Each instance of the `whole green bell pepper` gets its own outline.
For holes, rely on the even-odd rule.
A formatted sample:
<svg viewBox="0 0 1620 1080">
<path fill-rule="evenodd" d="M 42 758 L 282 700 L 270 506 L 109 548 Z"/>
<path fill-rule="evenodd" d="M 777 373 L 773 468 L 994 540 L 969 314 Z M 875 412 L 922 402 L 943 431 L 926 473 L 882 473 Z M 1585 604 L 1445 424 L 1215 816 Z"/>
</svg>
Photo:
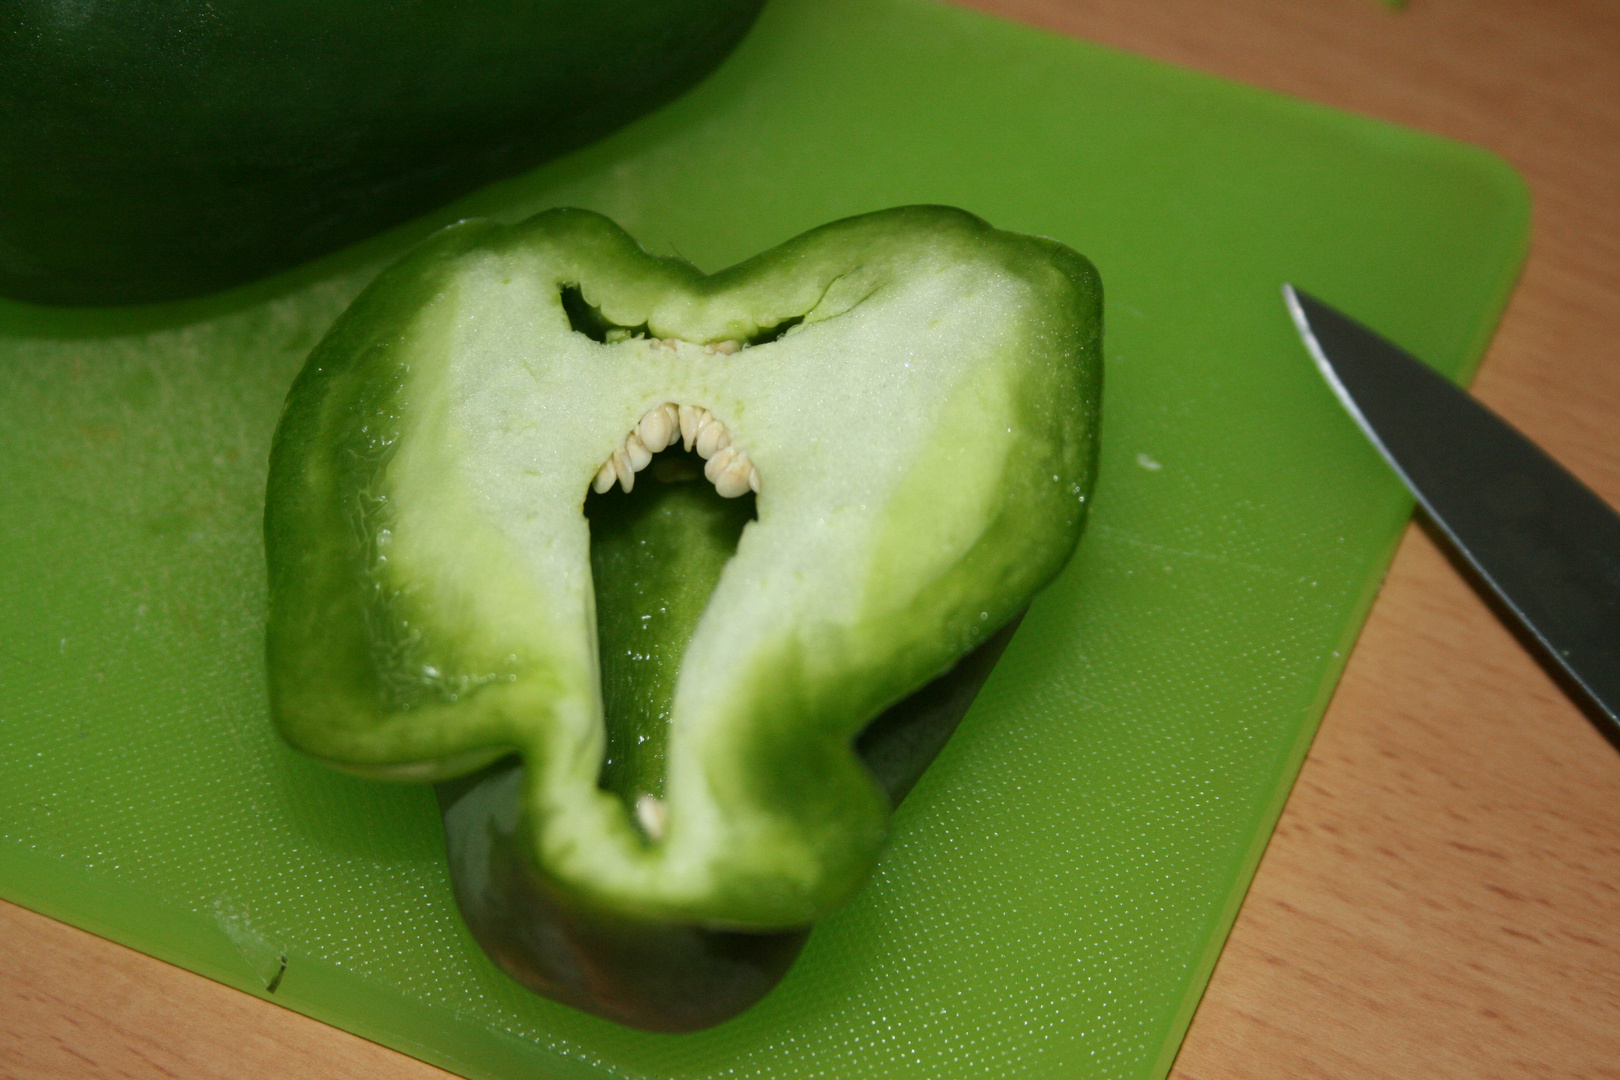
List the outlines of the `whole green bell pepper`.
<svg viewBox="0 0 1620 1080">
<path fill-rule="evenodd" d="M 272 455 L 265 522 L 271 597 L 268 656 L 273 717 L 288 741 L 337 767 L 381 777 L 439 781 L 457 896 L 475 936 L 504 968 L 539 991 L 635 1026 L 678 1031 L 722 1021 L 763 994 L 790 962 L 809 926 L 856 891 L 877 859 L 891 808 L 954 726 L 1030 598 L 1063 567 L 1079 537 L 1094 470 L 1100 383 L 1101 290 L 1092 265 L 1057 242 L 998 231 L 957 209 L 913 206 L 834 222 L 714 276 L 645 252 L 602 216 L 554 210 L 512 227 L 472 221 L 444 230 L 374 282 L 316 348 L 289 394 Z"/>
<path fill-rule="evenodd" d="M 0 20 L 0 294 L 44 303 L 97 304 L 170 300 L 234 285 L 305 261 L 415 216 L 481 185 L 586 143 L 676 96 L 711 70 L 749 28 L 763 0 L 526 0 L 520 3 L 458 3 L 451 0 L 125 0 L 102 4 L 65 0 L 6 0 Z"/>
</svg>

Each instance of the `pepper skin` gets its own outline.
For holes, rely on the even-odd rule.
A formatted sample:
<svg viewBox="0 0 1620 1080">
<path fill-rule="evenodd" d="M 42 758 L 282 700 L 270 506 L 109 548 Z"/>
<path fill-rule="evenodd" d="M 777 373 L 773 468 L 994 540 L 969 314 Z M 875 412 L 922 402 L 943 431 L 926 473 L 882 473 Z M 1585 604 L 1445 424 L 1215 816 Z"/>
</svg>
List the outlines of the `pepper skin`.
<svg viewBox="0 0 1620 1080">
<path fill-rule="evenodd" d="M 289 742 L 338 767 L 380 777 L 437 781 L 458 900 L 477 939 L 519 981 L 566 1002 L 641 1028 L 688 1031 L 729 1017 L 770 989 L 814 922 L 859 889 L 879 854 L 890 811 L 954 727 L 1029 599 L 1063 567 L 1077 543 L 1094 472 L 1100 383 L 1101 286 L 1086 260 L 1052 241 L 997 231 L 957 209 L 911 206 L 832 223 L 714 276 L 647 253 L 603 217 L 552 210 L 513 227 L 471 221 L 443 231 L 378 279 L 331 329 L 291 390 L 272 454 L 265 527 L 271 592 L 268 655 L 273 718 Z"/>
<path fill-rule="evenodd" d="M 543 0 L 471 4 L 440 0 L 119 0 L 0 0 L 0 295 L 49 304 L 115 304 L 174 300 L 254 280 L 398 224 L 492 180 L 516 173 L 594 139 L 678 95 L 713 69 L 748 29 L 764 0 Z"/>
</svg>

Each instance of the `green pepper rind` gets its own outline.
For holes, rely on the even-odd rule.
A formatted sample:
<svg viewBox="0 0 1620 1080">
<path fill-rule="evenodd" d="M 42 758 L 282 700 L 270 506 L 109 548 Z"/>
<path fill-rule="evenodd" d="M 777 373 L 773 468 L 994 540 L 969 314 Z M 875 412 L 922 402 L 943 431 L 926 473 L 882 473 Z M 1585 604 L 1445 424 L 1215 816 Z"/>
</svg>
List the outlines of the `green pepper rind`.
<svg viewBox="0 0 1620 1080">
<path fill-rule="evenodd" d="M 838 905 L 867 877 L 885 835 L 890 803 L 851 745 L 876 714 L 940 675 L 1011 620 L 1064 565 L 1078 539 L 1093 478 L 1100 383 L 1101 290 L 1092 265 L 1057 242 L 1002 232 L 949 207 L 907 207 L 832 223 L 716 275 L 646 253 L 607 219 L 584 211 L 554 210 L 512 227 L 468 222 L 441 232 L 372 284 L 317 348 L 291 391 L 273 452 L 265 523 L 272 592 L 268 647 L 273 716 L 289 742 L 340 767 L 381 776 L 445 780 L 515 751 L 527 762 L 522 826 L 534 868 L 572 904 L 605 917 L 754 932 L 800 929 Z M 627 431 L 644 409 L 685 393 L 726 416 L 764 474 L 758 520 L 747 527 L 684 658 L 670 731 L 668 835 L 650 843 L 621 799 L 597 787 L 603 745 L 581 505 L 608 431 Z M 888 390 L 923 426 L 893 436 L 837 412 Z M 569 329 L 561 293 L 572 287 L 605 325 L 641 329 L 647 339 L 598 344 Z M 859 472 L 846 481 L 823 464 L 854 445 L 883 483 L 875 506 Z M 762 339 L 797 321 L 785 336 L 726 357 L 692 356 L 696 346 Z M 805 394 L 823 394 L 830 414 L 794 434 Z M 904 428 L 910 414 L 878 399 L 870 423 Z M 824 536 L 857 536 L 860 545 L 810 550 Z M 521 455 L 562 463 L 524 475 Z M 563 410 L 555 396 L 578 384 L 581 397 Z M 811 445 L 821 430 L 837 433 L 837 447 Z M 796 491 L 832 500 L 823 514 Z"/>
</svg>

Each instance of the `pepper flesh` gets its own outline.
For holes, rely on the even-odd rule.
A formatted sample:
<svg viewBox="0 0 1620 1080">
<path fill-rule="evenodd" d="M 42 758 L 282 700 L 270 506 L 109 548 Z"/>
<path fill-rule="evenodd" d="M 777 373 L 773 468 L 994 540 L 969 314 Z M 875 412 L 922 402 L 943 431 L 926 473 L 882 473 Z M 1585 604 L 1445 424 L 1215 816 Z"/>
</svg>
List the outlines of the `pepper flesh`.
<svg viewBox="0 0 1620 1080">
<path fill-rule="evenodd" d="M 877 856 L 891 807 L 971 699 L 1003 630 L 1065 562 L 1077 541 L 1094 469 L 1100 370 L 1100 290 L 1091 264 L 1052 241 L 999 232 L 959 210 L 913 206 L 833 223 L 715 276 L 644 252 L 603 217 L 557 210 L 510 228 L 475 222 L 447 230 L 377 281 L 326 337 L 291 391 L 273 454 L 265 533 L 271 572 L 269 659 L 274 718 L 289 741 L 337 766 L 383 776 L 444 780 L 520 754 L 473 781 L 440 788 L 458 897 L 479 940 L 509 971 L 553 996 L 639 1026 L 677 1030 L 718 1021 L 762 994 L 791 959 L 806 928 L 858 888 Z M 645 506 L 616 541 L 610 513 L 583 515 L 584 492 L 642 417 L 665 403 L 701 405 L 718 417 L 760 474 L 756 520 L 644 484 Z M 667 592 L 673 611 L 606 609 L 613 589 Z M 653 661 L 601 655 L 635 648 L 640 619 L 667 614 Z M 631 569 L 606 589 L 616 542 Z M 644 558 L 662 544 L 684 569 Z M 681 999 L 707 995 L 714 1004 L 681 1012 Z"/>
</svg>

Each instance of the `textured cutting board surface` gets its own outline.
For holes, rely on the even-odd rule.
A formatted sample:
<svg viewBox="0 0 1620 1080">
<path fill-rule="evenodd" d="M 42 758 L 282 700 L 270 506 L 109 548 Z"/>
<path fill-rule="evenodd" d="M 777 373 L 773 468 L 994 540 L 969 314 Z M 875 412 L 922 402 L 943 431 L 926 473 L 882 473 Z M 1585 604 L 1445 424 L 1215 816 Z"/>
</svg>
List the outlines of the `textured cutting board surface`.
<svg viewBox="0 0 1620 1080">
<path fill-rule="evenodd" d="M 59 312 L 0 305 L 0 894 L 469 1075 L 587 1077 L 1157 1077 L 1167 1067 L 1410 505 L 1330 397 L 1294 337 L 1277 291 L 1289 279 L 1366 320 L 1451 374 L 1465 375 L 1482 350 L 1523 252 L 1528 212 L 1521 184 L 1500 162 L 1468 148 L 915 0 L 778 0 L 734 59 L 692 95 L 603 143 L 291 277 L 208 301 L 137 312 Z M 833 217 L 912 201 L 960 204 L 1002 227 L 1055 236 L 1094 259 L 1108 291 L 1103 461 L 1091 525 L 1075 563 L 1037 603 L 963 728 L 897 815 L 891 845 L 869 888 L 820 928 L 781 988 L 740 1020 L 679 1038 L 634 1033 L 526 995 L 484 961 L 454 916 L 431 791 L 355 780 L 312 765 L 278 745 L 267 725 L 261 664 L 264 598 L 260 521 L 265 458 L 281 398 L 308 349 L 372 273 L 432 225 L 476 213 L 514 219 L 551 205 L 583 205 L 611 215 L 652 248 L 716 269 Z"/>
</svg>

